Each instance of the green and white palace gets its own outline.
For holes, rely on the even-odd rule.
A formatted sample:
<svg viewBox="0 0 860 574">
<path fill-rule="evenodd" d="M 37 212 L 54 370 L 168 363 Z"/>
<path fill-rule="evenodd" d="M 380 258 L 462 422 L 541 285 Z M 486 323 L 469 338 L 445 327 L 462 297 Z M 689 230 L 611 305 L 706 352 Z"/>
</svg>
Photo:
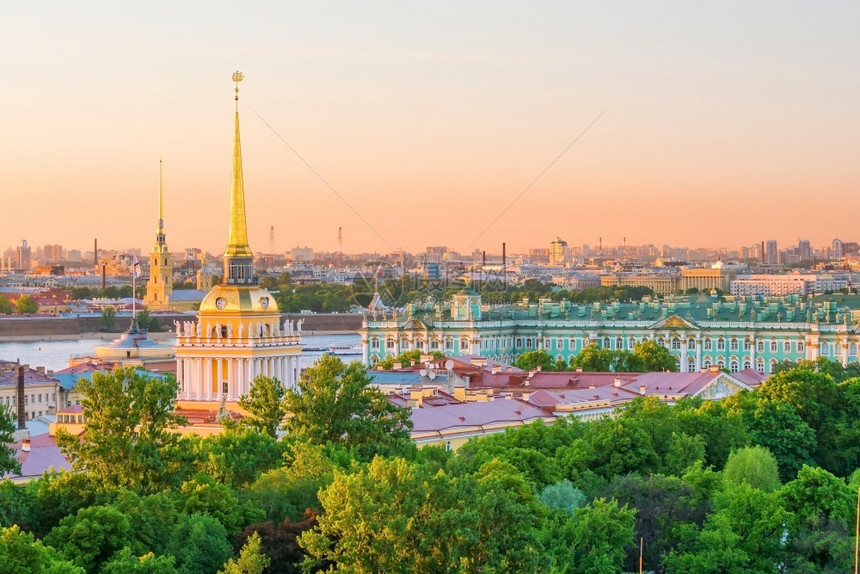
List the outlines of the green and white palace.
<svg viewBox="0 0 860 574">
<path fill-rule="evenodd" d="M 654 339 L 674 354 L 681 372 L 694 372 L 715 365 L 735 372 L 750 367 L 769 374 L 775 364 L 784 360 L 815 359 L 822 356 L 846 364 L 857 361 L 860 342 L 860 297 L 853 295 L 762 297 L 729 297 L 723 300 L 703 295 L 640 301 L 582 304 L 544 299 L 500 306 L 483 304 L 479 294 L 465 289 L 443 303 L 430 298 L 396 310 L 375 306 L 365 314 L 361 330 L 364 364 L 371 366 L 378 361 L 405 351 L 441 352 L 447 355 L 479 355 L 504 363 L 511 363 L 524 352 L 542 350 L 567 361 L 592 342 L 602 348 L 631 350 L 637 342 Z"/>
</svg>

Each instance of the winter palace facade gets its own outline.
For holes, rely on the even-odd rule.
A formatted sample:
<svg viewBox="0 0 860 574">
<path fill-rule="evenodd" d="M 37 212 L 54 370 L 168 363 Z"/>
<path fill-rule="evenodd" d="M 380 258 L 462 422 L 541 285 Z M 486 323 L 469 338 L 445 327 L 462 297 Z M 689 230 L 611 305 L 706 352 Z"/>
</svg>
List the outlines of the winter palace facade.
<svg viewBox="0 0 860 574">
<path fill-rule="evenodd" d="M 750 367 L 769 374 L 775 364 L 784 360 L 815 359 L 821 356 L 847 364 L 858 361 L 860 338 L 857 312 L 841 299 L 858 298 L 850 295 L 815 298 L 797 295 L 782 297 L 737 297 L 724 300 L 703 295 L 623 303 L 619 302 L 582 304 L 544 299 L 534 302 L 524 300 L 516 304 L 497 306 L 483 304 L 479 294 L 464 290 L 443 303 L 434 300 L 412 303 L 399 310 L 375 308 L 366 312 L 361 329 L 363 360 L 369 366 L 380 360 L 406 351 L 439 352 L 449 355 L 480 355 L 505 363 L 512 363 L 522 353 L 539 349 L 567 362 L 592 342 L 602 348 L 631 350 L 637 342 L 653 339 L 670 350 L 677 360 L 680 372 L 694 372 L 714 365 L 736 372 Z"/>
</svg>

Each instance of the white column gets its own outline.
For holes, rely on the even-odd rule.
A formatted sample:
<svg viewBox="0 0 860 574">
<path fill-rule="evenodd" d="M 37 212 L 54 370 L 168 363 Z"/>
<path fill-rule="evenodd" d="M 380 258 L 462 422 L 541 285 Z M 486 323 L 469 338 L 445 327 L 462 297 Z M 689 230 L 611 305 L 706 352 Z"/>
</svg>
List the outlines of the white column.
<svg viewBox="0 0 860 574">
<path fill-rule="evenodd" d="M 689 372 L 687 361 L 687 347 L 688 343 L 686 338 L 684 338 L 680 340 L 681 342 L 681 354 L 680 367 L 681 365 L 680 372 Z"/>
<path fill-rule="evenodd" d="M 703 346 L 701 337 L 696 337 L 696 372 L 700 371 L 702 368 L 702 350 Z"/>
<path fill-rule="evenodd" d="M 236 361 L 233 359 L 227 359 L 227 386 L 228 400 L 232 399 L 236 396 L 235 365 Z"/>
</svg>

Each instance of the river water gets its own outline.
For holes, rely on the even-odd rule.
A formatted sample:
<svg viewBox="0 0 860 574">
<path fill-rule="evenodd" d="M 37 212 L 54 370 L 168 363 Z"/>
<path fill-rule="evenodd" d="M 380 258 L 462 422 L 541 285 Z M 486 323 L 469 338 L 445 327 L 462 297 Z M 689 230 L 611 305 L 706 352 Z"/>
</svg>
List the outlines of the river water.
<svg viewBox="0 0 860 574">
<path fill-rule="evenodd" d="M 94 338 L 71 338 L 67 340 L 55 340 L 39 342 L 30 341 L 0 342 L 0 360 L 14 361 L 19 360 L 23 364 L 28 364 L 32 368 L 43 365 L 46 369 L 56 371 L 66 368 L 70 357 L 94 354 L 95 346 L 109 343 L 109 340 Z M 322 335 L 302 334 L 302 343 L 306 346 L 321 350 L 305 350 L 299 362 L 300 368 L 307 368 L 330 347 L 345 348 L 360 345 L 361 341 L 359 334 L 331 335 Z M 361 360 L 360 354 L 344 354 L 341 358 L 346 362 Z M 172 345 L 176 342 L 173 338 L 158 339 L 159 343 Z"/>
</svg>

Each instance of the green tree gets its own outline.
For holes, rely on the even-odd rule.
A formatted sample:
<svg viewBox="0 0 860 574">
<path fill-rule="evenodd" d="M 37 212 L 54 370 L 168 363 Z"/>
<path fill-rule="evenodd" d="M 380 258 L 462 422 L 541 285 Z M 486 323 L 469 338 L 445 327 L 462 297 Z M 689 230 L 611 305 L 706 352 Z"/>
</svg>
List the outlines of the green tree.
<svg viewBox="0 0 860 574">
<path fill-rule="evenodd" d="M 813 430 L 797 413 L 792 405 L 782 402 L 762 398 L 748 423 L 752 440 L 757 444 L 768 449 L 775 457 L 779 466 L 779 474 L 782 482 L 793 480 L 802 466 L 813 462 L 812 455 L 816 448 L 816 436 Z"/>
<path fill-rule="evenodd" d="M 111 506 L 94 506 L 79 510 L 76 515 L 67 516 L 44 539 L 45 543 L 61 552 L 66 558 L 91 572 L 98 572 L 101 566 L 117 551 L 131 543 L 130 521 L 128 516 Z"/>
<path fill-rule="evenodd" d="M 303 371 L 297 390 L 287 390 L 286 405 L 291 414 L 284 427 L 290 437 L 320 444 L 330 443 L 355 449 L 364 456 L 370 456 L 374 453 L 399 452 L 409 452 L 414 448 L 410 439 L 411 420 L 409 411 L 390 402 L 383 392 L 371 385 L 372 379 L 360 363 L 354 362 L 347 366 L 336 356 L 324 355 L 313 366 Z"/>
<path fill-rule="evenodd" d="M 575 368 L 580 368 L 586 372 L 606 372 L 610 370 L 612 361 L 612 355 L 611 350 L 599 348 L 596 344 L 592 343 L 582 349 L 571 361 L 571 366 Z"/>
<path fill-rule="evenodd" d="M 81 437 L 73 436 L 61 429 L 57 433 L 58 446 L 69 458 L 74 469 L 92 474 L 104 485 L 142 491 L 156 490 L 177 480 L 182 454 L 179 448 L 180 438 L 174 429 L 185 420 L 174 412 L 174 401 L 178 385 L 173 377 L 151 378 L 130 367 L 106 373 L 95 373 L 91 380 L 79 379 L 77 388 L 84 396 L 82 403 L 87 432 Z"/>
<path fill-rule="evenodd" d="M 620 508 L 616 500 L 595 499 L 590 505 L 576 510 L 572 540 L 570 542 L 570 554 L 575 564 L 576 571 L 598 574 L 603 573 L 609 574 L 621 571 L 625 558 L 627 547 L 632 546 L 636 511 L 625 506 Z"/>
<path fill-rule="evenodd" d="M 37 541 L 31 533 L 22 532 L 16 524 L 15 526 L 0 529 L 0 574 L 85 574 L 85 569 L 68 561 L 52 548 L 45 546 L 41 541 Z"/>
<path fill-rule="evenodd" d="M 100 574 L 175 574 L 177 571 L 174 565 L 175 559 L 171 556 L 156 556 L 151 552 L 145 554 L 141 556 L 136 556 L 129 547 L 125 547 L 116 553 L 105 565 Z"/>
<path fill-rule="evenodd" d="M 654 339 L 650 339 L 637 343 L 634 347 L 633 354 L 641 359 L 644 367 L 647 372 L 667 371 L 674 372 L 678 371 L 678 366 L 675 358 L 667 348 L 659 344 Z"/>
<path fill-rule="evenodd" d="M 211 476 L 219 482 L 233 488 L 245 487 L 255 481 L 261 474 L 282 464 L 283 449 L 276 439 L 268 435 L 243 429 L 227 429 L 225 433 L 197 439 L 195 456 L 197 469 Z"/>
<path fill-rule="evenodd" d="M 13 310 L 12 304 L 6 296 L 0 294 L 0 314 L 5 315 L 12 314 Z"/>
<path fill-rule="evenodd" d="M 277 378 L 257 375 L 253 380 L 249 393 L 240 397 L 238 402 L 240 407 L 247 411 L 249 415 L 243 418 L 239 424 L 275 438 L 288 411 L 285 400 L 286 390 L 283 384 Z"/>
<path fill-rule="evenodd" d="M 523 353 L 516 359 L 515 366 L 522 369 L 529 371 L 539 368 L 544 371 L 553 371 L 556 363 L 549 353 L 543 350 L 536 350 Z"/>
<path fill-rule="evenodd" d="M 741 448 L 730 455 L 725 467 L 724 476 L 726 483 L 735 485 L 744 484 L 757 488 L 766 492 L 772 492 L 779 489 L 781 485 L 777 461 L 769 450 L 761 446 L 754 446 Z"/>
<path fill-rule="evenodd" d="M 693 525 L 688 525 L 683 529 L 688 533 L 684 538 L 685 542 L 680 548 L 669 553 L 663 563 L 669 572 L 694 572 L 698 574 L 728 574 L 738 572 L 759 572 L 749 569 L 750 557 L 740 546 L 741 536 L 733 531 L 730 518 L 722 513 L 711 514 L 700 534 Z"/>
<path fill-rule="evenodd" d="M 323 447 L 302 442 L 292 444 L 292 451 L 288 457 L 288 465 L 262 474 L 249 489 L 251 495 L 255 498 L 266 513 L 268 519 L 275 523 L 279 523 L 286 519 L 298 522 L 310 511 L 321 512 L 322 507 L 318 498 L 318 492 L 332 482 L 335 467 L 323 451 Z"/>
<path fill-rule="evenodd" d="M 32 297 L 28 296 L 23 296 L 18 299 L 16 303 L 16 307 L 17 313 L 22 314 L 35 314 L 38 310 L 38 304 Z"/>
<path fill-rule="evenodd" d="M 106 330 L 110 329 L 115 323 L 117 314 L 116 309 L 112 306 L 105 306 L 102 310 L 100 321 L 104 328 Z"/>
<path fill-rule="evenodd" d="M 13 412 L 10 408 L 4 405 L 0 405 L 0 477 L 8 473 L 17 474 L 21 473 L 21 467 L 16 455 L 16 451 L 9 446 L 13 441 L 13 435 L 16 429 Z"/>
<path fill-rule="evenodd" d="M 238 558 L 229 560 L 218 574 L 262 574 L 269 565 L 271 561 L 261 550 L 261 539 L 259 534 L 255 532 L 248 538 L 246 543 L 241 550 Z"/>
<path fill-rule="evenodd" d="M 181 574 L 210 574 L 217 571 L 232 556 L 232 550 L 227 539 L 228 533 L 222 524 L 215 518 L 209 515 L 197 514 L 181 514 L 175 526 L 171 532 L 167 547 L 167 552 L 176 559 L 176 570 Z"/>
<path fill-rule="evenodd" d="M 562 510 L 571 513 L 585 504 L 586 498 L 583 492 L 577 488 L 567 479 L 564 479 L 559 482 L 546 486 L 541 492 L 539 498 L 540 502 L 549 508 L 556 510 Z"/>
</svg>

